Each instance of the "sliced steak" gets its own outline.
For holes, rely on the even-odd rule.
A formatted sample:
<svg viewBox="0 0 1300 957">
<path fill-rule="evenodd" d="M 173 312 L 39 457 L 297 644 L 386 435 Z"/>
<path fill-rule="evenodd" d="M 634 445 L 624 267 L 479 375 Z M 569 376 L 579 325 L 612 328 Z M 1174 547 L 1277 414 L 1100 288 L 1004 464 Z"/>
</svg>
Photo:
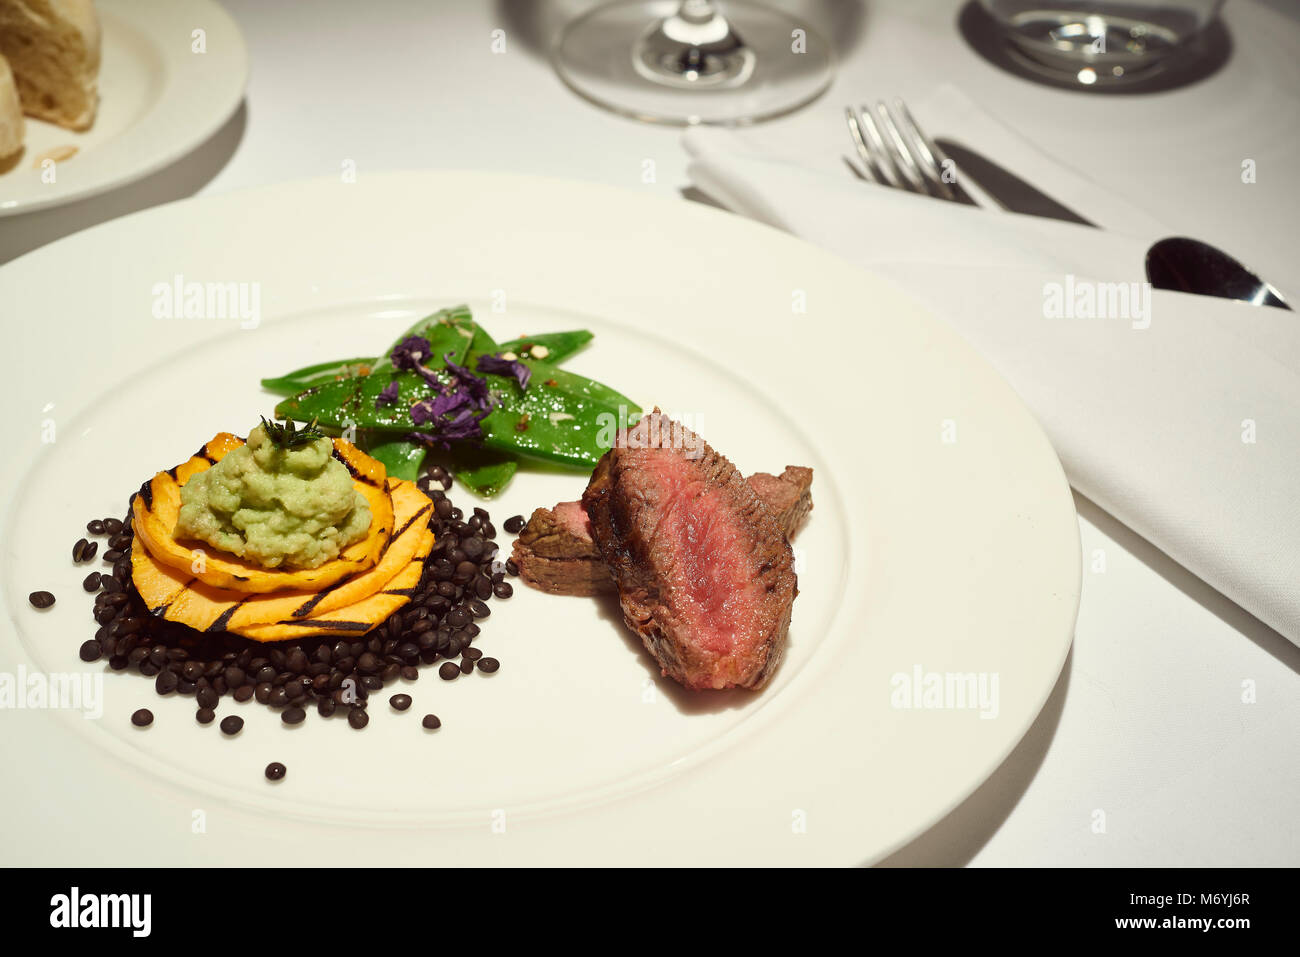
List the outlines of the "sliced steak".
<svg viewBox="0 0 1300 957">
<path fill-rule="evenodd" d="M 783 655 L 797 585 L 791 549 L 777 520 L 732 464 L 691 432 L 656 411 L 642 418 L 598 463 L 581 501 L 591 520 L 592 538 L 613 573 L 625 621 L 641 638 L 666 675 L 693 689 L 759 688 L 769 679 Z"/>
<path fill-rule="evenodd" d="M 580 502 L 563 502 L 551 509 L 538 508 L 516 538 L 511 555 L 518 568 L 521 579 L 528 585 L 551 594 L 588 596 L 614 591 L 613 576 L 603 560 L 591 536 L 589 519 Z"/>
<path fill-rule="evenodd" d="M 615 591 L 613 576 L 592 539 L 589 519 L 580 502 L 564 502 L 553 507 L 536 509 L 514 543 L 512 555 L 524 583 L 547 593 L 561 595 L 588 596 Z M 811 487 L 813 472 L 809 467 L 788 466 L 779 477 L 764 472 L 752 475 L 746 480 L 764 504 L 774 515 L 787 538 L 791 539 L 812 506 Z"/>
<path fill-rule="evenodd" d="M 805 517 L 812 508 L 811 486 L 813 478 L 813 470 L 807 467 L 787 466 L 779 477 L 766 473 L 755 473 L 746 480 L 764 504 L 774 515 L 787 539 L 792 539 Z"/>
</svg>

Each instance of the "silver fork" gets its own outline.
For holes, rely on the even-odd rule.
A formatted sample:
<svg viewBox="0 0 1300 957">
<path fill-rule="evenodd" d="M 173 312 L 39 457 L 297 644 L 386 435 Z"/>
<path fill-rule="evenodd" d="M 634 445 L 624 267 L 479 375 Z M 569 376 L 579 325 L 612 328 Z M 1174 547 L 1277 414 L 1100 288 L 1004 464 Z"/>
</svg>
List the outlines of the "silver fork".
<svg viewBox="0 0 1300 957">
<path fill-rule="evenodd" d="M 891 108 L 882 100 L 873 106 L 845 107 L 845 117 L 862 168 L 845 159 L 856 175 L 870 182 L 972 205 L 979 205 L 955 180 L 955 163 L 918 127 L 903 100 L 895 98 Z"/>
</svg>

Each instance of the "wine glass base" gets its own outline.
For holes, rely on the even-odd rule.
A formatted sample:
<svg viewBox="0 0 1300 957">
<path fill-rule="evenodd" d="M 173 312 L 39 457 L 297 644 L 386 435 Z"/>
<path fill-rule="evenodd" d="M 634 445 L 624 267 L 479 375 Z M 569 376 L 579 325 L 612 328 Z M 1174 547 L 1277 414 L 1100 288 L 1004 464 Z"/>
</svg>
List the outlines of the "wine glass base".
<svg viewBox="0 0 1300 957">
<path fill-rule="evenodd" d="M 599 7 L 576 19 L 563 30 L 551 54 L 557 73 L 570 88 L 598 106 L 640 121 L 670 125 L 743 125 L 787 114 L 811 102 L 830 85 L 835 60 L 829 46 L 811 27 L 773 8 L 732 0 L 722 10 L 741 44 L 739 49 L 704 56 L 696 69 L 675 62 L 653 43 L 658 25 L 675 14 L 680 4 L 675 0 L 627 0 Z"/>
</svg>

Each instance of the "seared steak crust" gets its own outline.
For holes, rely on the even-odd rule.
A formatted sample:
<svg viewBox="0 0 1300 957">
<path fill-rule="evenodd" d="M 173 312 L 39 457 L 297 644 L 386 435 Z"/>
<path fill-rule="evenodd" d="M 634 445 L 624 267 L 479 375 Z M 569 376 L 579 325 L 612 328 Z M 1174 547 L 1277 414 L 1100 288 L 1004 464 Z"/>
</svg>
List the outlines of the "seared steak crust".
<svg viewBox="0 0 1300 957">
<path fill-rule="evenodd" d="M 589 596 L 614 591 L 613 578 L 591 537 L 588 517 L 578 501 L 558 504 L 554 509 L 537 508 L 514 542 L 512 557 L 518 567 L 520 576 L 527 585 L 552 594 Z M 566 519 L 574 511 L 580 520 L 577 524 Z"/>
<path fill-rule="evenodd" d="M 791 549 L 776 518 L 732 464 L 699 438 L 657 411 L 642 418 L 598 463 L 582 500 L 591 521 L 592 538 L 614 576 L 626 624 L 639 635 L 666 675 L 693 689 L 760 688 L 774 671 L 783 654 L 797 585 Z"/>
<path fill-rule="evenodd" d="M 554 507 L 536 509 L 514 542 L 512 556 L 525 583 L 549 594 L 583 596 L 616 592 L 614 580 L 592 538 L 588 517 L 579 502 L 567 502 Z M 788 465 L 780 476 L 756 472 L 746 480 L 764 504 L 773 514 L 787 539 L 791 539 L 812 507 L 811 489 L 813 469 Z"/>
<path fill-rule="evenodd" d="M 811 468 L 788 465 L 780 476 L 774 476 L 767 473 L 755 473 L 746 480 L 764 504 L 773 514 L 787 539 L 791 539 L 812 507 L 811 486 L 814 472 Z"/>
</svg>

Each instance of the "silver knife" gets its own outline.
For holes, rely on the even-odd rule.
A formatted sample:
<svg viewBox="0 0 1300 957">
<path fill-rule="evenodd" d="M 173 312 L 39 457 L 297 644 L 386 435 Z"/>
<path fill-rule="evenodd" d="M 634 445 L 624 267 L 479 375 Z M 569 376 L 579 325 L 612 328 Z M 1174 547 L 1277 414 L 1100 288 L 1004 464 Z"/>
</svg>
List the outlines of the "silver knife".
<svg viewBox="0 0 1300 957">
<path fill-rule="evenodd" d="M 1096 224 L 1086 219 L 989 159 L 958 143 L 942 138 L 936 138 L 935 142 L 956 165 L 959 179 L 965 175 L 1008 211 L 1071 222 L 1096 228 Z"/>
</svg>

